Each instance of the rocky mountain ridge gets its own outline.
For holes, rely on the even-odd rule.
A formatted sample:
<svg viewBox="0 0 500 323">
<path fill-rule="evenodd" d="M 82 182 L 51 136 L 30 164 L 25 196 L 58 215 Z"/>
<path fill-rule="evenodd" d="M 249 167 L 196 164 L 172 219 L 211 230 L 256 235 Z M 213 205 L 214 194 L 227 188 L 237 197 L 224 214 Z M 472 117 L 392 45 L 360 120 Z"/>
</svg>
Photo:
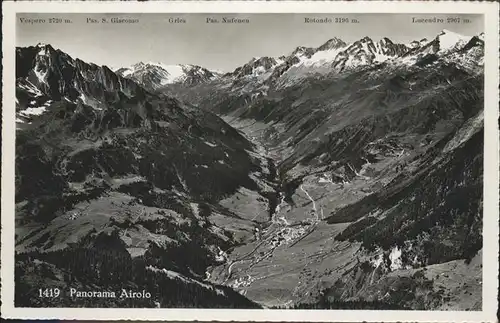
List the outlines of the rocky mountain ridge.
<svg viewBox="0 0 500 323">
<path fill-rule="evenodd" d="M 169 84 L 176 84 L 193 85 L 208 82 L 220 78 L 220 73 L 212 71 L 196 65 L 166 65 L 159 63 L 148 62 L 148 63 L 139 62 L 128 68 L 120 68 L 116 70 L 116 73 L 124 77 L 132 79 L 150 89 L 155 90 Z"/>
<path fill-rule="evenodd" d="M 396 43 L 385 37 L 376 42 L 368 36 L 351 43 L 347 43 L 340 39 L 335 37 L 315 48 L 311 47 L 298 47 L 289 54 L 278 57 L 256 57 L 233 71 L 212 77 L 205 77 L 200 80 L 188 82 L 189 86 L 212 81 L 219 82 L 231 82 L 235 84 L 243 84 L 252 79 L 266 87 L 278 83 L 288 86 L 305 78 L 304 74 L 315 73 L 323 74 L 335 72 L 339 73 L 346 72 L 375 64 L 388 63 L 396 65 L 413 65 L 432 59 L 433 55 L 444 57 L 451 55 L 468 46 L 473 46 L 469 43 L 481 42 L 481 34 L 471 37 L 461 35 L 446 29 L 430 40 L 424 39 L 410 42 L 409 44 Z M 154 82 L 148 81 L 141 82 L 147 87 L 154 90 L 159 90 L 173 83 L 183 83 L 182 77 L 177 81 L 168 81 L 170 76 L 158 76 Z M 139 69 L 136 76 L 128 69 L 123 69 L 122 75 L 134 78 L 141 83 L 139 75 L 147 75 L 151 78 L 158 74 L 153 67 L 148 73 L 148 69 Z M 467 58 L 454 57 L 455 61 L 461 60 L 467 65 Z M 478 53 L 476 59 L 480 59 L 483 53 Z M 146 64 L 139 63 L 140 67 Z M 211 74 L 207 70 L 206 74 Z"/>
</svg>

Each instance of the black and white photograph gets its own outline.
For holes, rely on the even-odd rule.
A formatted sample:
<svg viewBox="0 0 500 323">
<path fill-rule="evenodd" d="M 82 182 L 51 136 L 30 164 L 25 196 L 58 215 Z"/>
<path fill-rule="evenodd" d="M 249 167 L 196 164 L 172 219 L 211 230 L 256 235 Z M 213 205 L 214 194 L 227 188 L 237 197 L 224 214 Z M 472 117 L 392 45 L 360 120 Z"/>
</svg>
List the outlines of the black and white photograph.
<svg viewBox="0 0 500 323">
<path fill-rule="evenodd" d="M 2 212 L 13 224 L 14 308 L 87 308 L 285 310 L 453 311 L 482 312 L 485 303 L 483 286 L 491 283 L 483 275 L 485 235 L 485 81 L 485 14 L 343 13 L 100 13 L 27 12 L 15 13 L 15 76 L 3 82 L 15 82 L 15 101 L 5 108 L 15 112 L 15 133 L 12 137 L 13 214 Z M 488 215 L 498 222 L 498 208 Z"/>
</svg>

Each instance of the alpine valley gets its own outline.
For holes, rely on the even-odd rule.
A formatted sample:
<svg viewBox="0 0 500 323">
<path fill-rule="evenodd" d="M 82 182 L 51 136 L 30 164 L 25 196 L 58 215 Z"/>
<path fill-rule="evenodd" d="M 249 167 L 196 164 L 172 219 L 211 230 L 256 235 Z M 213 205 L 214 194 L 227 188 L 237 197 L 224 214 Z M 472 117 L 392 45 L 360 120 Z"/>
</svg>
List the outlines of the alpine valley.
<svg viewBox="0 0 500 323">
<path fill-rule="evenodd" d="M 282 57 L 258 57 L 228 73 L 212 71 L 200 66 L 141 62 L 115 70 L 83 61 L 45 44 L 16 49 L 16 306 L 266 308 L 477 310 L 482 308 L 483 71 L 484 34 L 467 37 L 445 30 L 434 36 L 402 45 L 385 38 L 374 40 L 366 37 L 349 44 L 335 37 L 316 48 L 300 47 Z M 70 297 L 69 288 L 80 291 L 129 290 L 151 296 L 138 298 Z M 39 297 L 41 285 L 60 289 L 67 297 Z"/>
</svg>

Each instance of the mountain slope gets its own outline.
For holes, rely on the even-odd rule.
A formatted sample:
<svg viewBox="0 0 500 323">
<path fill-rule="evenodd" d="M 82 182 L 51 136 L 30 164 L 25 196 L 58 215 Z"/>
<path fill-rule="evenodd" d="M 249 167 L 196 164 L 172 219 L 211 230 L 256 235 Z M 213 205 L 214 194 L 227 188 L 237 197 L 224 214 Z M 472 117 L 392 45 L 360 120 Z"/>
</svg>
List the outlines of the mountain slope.
<svg viewBox="0 0 500 323">
<path fill-rule="evenodd" d="M 227 124 L 213 114 L 189 107 L 172 98 L 151 94 L 134 82 L 119 76 L 106 67 L 85 63 L 47 45 L 16 49 L 17 118 L 18 130 L 16 140 L 16 247 L 20 284 L 16 284 L 16 299 L 24 305 L 39 305 L 35 295 L 23 294 L 37 280 L 46 278 L 40 268 L 45 268 L 59 285 L 70 282 L 82 288 L 98 285 L 103 289 L 118 287 L 116 277 L 125 277 L 119 282 L 130 287 L 144 285 L 157 292 L 150 299 L 141 301 L 141 306 L 223 306 L 259 307 L 240 295 L 222 287 L 221 291 L 209 283 L 203 283 L 207 266 L 223 261 L 224 251 L 245 237 L 252 222 L 240 217 L 229 208 L 218 203 L 245 187 L 244 196 L 260 196 L 265 176 L 261 160 L 250 154 L 254 146 Z M 89 306 L 119 306 L 114 300 L 98 299 Z M 179 294 L 155 288 L 161 282 L 174 285 Z M 98 248 L 95 243 L 103 239 L 116 247 Z M 78 300 L 69 300 L 58 305 L 80 306 Z M 265 198 L 261 196 L 263 213 L 267 214 Z M 102 266 L 113 266 L 104 277 Z M 231 218 L 235 222 L 231 228 L 223 225 Z M 196 293 L 207 294 L 199 298 Z"/>
<path fill-rule="evenodd" d="M 254 241 L 233 249 L 226 264 L 215 268 L 211 276 L 214 282 L 227 284 L 238 289 L 249 298 L 267 306 L 313 308 L 341 308 L 359 302 L 372 306 L 418 309 L 476 309 L 481 307 L 481 291 L 482 205 L 483 87 L 482 64 L 484 44 L 479 37 L 460 37 L 444 31 L 429 41 L 419 41 L 410 46 L 394 43 L 387 39 L 375 42 L 366 37 L 350 45 L 336 40 L 320 49 L 299 48 L 279 65 L 269 65 L 266 71 L 260 74 L 228 75 L 223 79 L 190 88 L 164 88 L 167 92 L 222 116 L 232 125 L 266 147 L 268 156 L 275 161 L 279 181 L 277 206 L 270 222 L 263 226 Z M 466 285 L 444 284 L 441 274 L 453 280 L 466 275 Z M 439 272 L 439 277 L 429 276 L 430 272 Z"/>
</svg>

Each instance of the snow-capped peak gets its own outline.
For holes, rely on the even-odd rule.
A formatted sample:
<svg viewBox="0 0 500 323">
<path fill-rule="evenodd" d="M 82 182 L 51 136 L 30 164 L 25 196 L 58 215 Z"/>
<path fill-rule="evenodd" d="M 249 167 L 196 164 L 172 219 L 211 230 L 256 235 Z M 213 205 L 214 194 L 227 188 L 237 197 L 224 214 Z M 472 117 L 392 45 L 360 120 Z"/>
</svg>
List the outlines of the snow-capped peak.
<svg viewBox="0 0 500 323">
<path fill-rule="evenodd" d="M 53 49 L 49 44 L 43 43 L 38 43 L 36 46 L 36 47 L 38 50 L 38 56 L 44 56 Z"/>
<path fill-rule="evenodd" d="M 130 67 L 118 69 L 116 72 L 124 77 L 134 79 L 140 83 L 155 89 L 169 84 L 180 83 L 194 84 L 207 81 L 216 78 L 218 74 L 210 71 L 199 66 L 193 65 L 183 65 L 179 64 L 175 65 L 169 65 L 158 62 L 138 62 Z"/>
<path fill-rule="evenodd" d="M 219 73 L 194 65 L 167 65 L 155 62 L 138 63 L 127 69 L 121 69 L 117 72 L 125 77 L 131 78 L 155 88 L 171 83 L 196 84 L 205 82 L 222 77 L 228 77 L 236 79 L 245 78 L 253 79 L 260 83 L 270 80 L 293 78 L 298 79 L 304 75 L 312 73 L 328 73 L 333 70 L 343 71 L 373 64 L 388 63 L 410 65 L 414 64 L 422 58 L 429 54 L 440 56 L 450 55 L 464 48 L 472 38 L 444 29 L 433 38 L 416 40 L 406 44 L 395 42 L 386 37 L 375 39 L 366 36 L 348 44 L 335 36 L 318 47 L 310 47 L 300 46 L 285 56 L 277 57 L 264 56 L 256 57 L 229 73 Z M 484 32 L 474 38 L 480 40 L 484 38 Z"/>
<path fill-rule="evenodd" d="M 174 83 L 180 78 L 185 75 L 184 73 L 182 65 L 165 65 L 161 63 L 157 62 L 138 62 L 130 67 L 121 70 L 121 75 L 125 77 L 133 76 L 133 77 L 141 80 L 146 77 L 154 77 L 156 82 L 158 86 L 163 85 Z"/>
<path fill-rule="evenodd" d="M 471 37 L 465 36 L 462 35 L 451 31 L 446 29 L 443 29 L 438 35 L 436 38 L 439 42 L 439 47 L 441 51 L 455 48 L 458 45 L 463 45 L 471 39 Z"/>
<path fill-rule="evenodd" d="M 442 29 L 438 35 L 439 36 L 443 35 L 447 35 L 452 36 L 457 38 L 462 37 L 463 37 L 462 35 L 455 32 L 451 31 L 447 29 Z"/>
<path fill-rule="evenodd" d="M 339 48 L 345 46 L 346 44 L 344 41 L 336 37 L 334 37 L 326 42 L 322 45 L 317 48 L 318 51 L 328 50 L 333 49 Z"/>
</svg>

